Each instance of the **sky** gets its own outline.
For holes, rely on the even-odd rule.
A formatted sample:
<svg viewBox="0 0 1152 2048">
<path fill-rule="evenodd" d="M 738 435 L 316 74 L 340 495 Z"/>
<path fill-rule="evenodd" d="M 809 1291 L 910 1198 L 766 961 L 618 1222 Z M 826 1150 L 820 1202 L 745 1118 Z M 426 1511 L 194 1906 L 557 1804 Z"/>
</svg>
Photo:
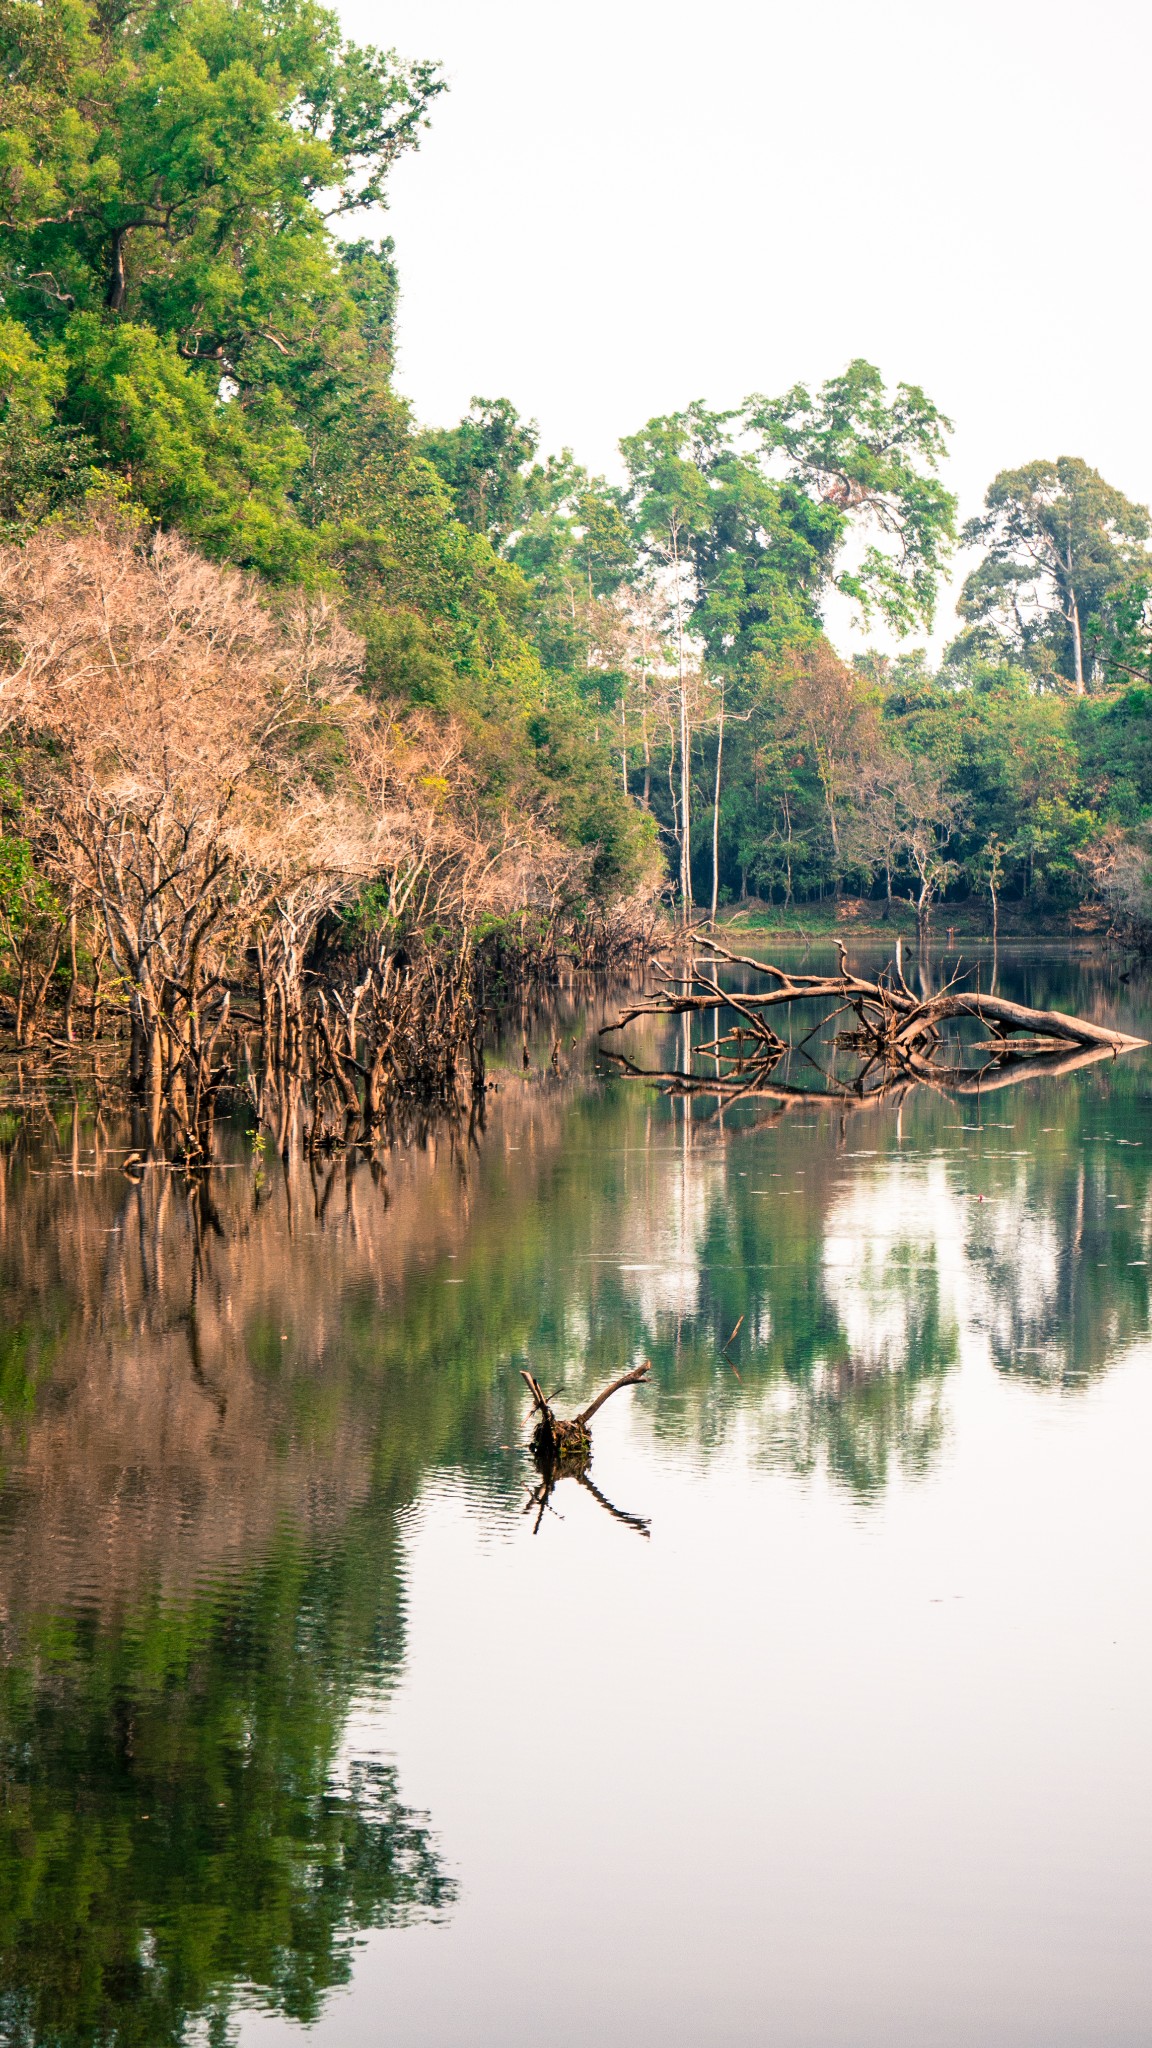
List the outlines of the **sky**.
<svg viewBox="0 0 1152 2048">
<path fill-rule="evenodd" d="M 1080 455 L 1138 502 L 1152 501 L 1152 415 L 1147 404 L 1152 277 L 1148 256 L 1152 10 L 1147 0 L 962 0 L 761 0 L 588 0 L 579 8 L 506 0 L 342 0 L 339 13 L 353 37 L 442 61 L 449 84 L 419 150 L 396 167 L 384 229 L 395 237 L 402 287 L 398 379 L 425 424 L 450 424 L 476 395 L 508 397 L 539 424 L 545 449 L 569 445 L 590 468 L 618 475 L 617 440 L 652 416 L 699 398 L 718 407 L 833 375 L 856 355 L 876 362 L 888 380 L 918 382 L 956 425 L 946 477 L 970 515 L 995 472 L 1039 456 Z M 828 621 L 845 652 L 862 643 L 844 614 Z M 950 597 L 944 596 L 935 646 L 953 631 Z"/>
</svg>

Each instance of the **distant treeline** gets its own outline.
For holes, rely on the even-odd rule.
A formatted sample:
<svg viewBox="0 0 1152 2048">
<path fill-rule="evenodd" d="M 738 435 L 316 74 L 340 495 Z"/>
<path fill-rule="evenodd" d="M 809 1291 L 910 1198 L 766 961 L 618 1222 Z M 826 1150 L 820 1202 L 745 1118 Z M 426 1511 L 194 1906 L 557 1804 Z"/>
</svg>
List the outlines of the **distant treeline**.
<svg viewBox="0 0 1152 2048">
<path fill-rule="evenodd" d="M 215 738 L 180 706 L 181 770 L 163 753 L 160 683 L 180 696 L 179 662 L 150 657 L 164 576 L 188 593 L 200 558 L 247 576 L 237 601 L 261 649 L 255 695 L 276 690 L 274 648 L 287 651 L 294 756 L 278 723 L 272 811 L 298 775 L 309 797 L 294 809 L 289 866 L 327 877 L 309 946 L 338 912 L 395 946 L 416 932 L 573 920 L 661 887 L 686 912 L 755 894 L 790 905 L 846 889 L 932 901 L 977 892 L 1061 916 L 1102 890 L 1139 915 L 1152 784 L 1145 740 L 1152 675 L 1149 517 L 1079 459 L 1037 462 L 994 479 L 983 514 L 958 536 L 955 501 L 939 477 L 950 424 L 926 395 L 859 360 L 824 385 L 656 418 L 621 443 L 623 483 L 590 476 L 568 452 L 541 460 L 535 430 L 506 399 L 478 400 L 455 428 L 422 431 L 392 383 L 397 280 L 391 243 L 359 233 L 400 154 L 416 147 L 444 82 L 436 65 L 348 43 L 334 14 L 303 0 L 0 0 L 0 509 L 6 654 L 0 685 L 0 964 L 9 984 L 64 988 L 78 902 L 102 900 L 60 822 L 68 778 L 129 818 L 134 774 L 177 834 L 222 808 L 228 776 L 206 797 Z M 822 624 L 833 591 L 900 638 L 927 630 L 957 538 L 980 552 L 961 596 L 962 632 L 935 673 L 920 654 L 839 661 Z M 51 702 L 31 687 L 29 620 L 65 562 L 83 562 L 72 656 L 53 650 Z M 245 828 L 221 825 L 212 887 L 232 918 L 251 848 L 263 737 L 246 733 Z M 219 651 L 182 615 L 220 714 L 229 687 Z M 318 618 L 326 653 L 312 674 L 297 639 Z M 297 824 L 324 815 L 312 851 Z M 334 866 L 336 804 L 347 855 Z M 136 595 L 121 609 L 116 563 Z M 32 582 L 16 564 L 34 541 Z M 89 676 L 91 719 L 75 718 Z"/>
</svg>

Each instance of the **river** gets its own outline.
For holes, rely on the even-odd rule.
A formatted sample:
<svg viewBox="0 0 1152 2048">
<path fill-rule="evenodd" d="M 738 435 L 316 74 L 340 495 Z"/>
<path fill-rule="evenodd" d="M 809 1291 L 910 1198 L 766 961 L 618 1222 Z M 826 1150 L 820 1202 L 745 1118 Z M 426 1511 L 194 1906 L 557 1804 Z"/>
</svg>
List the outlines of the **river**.
<svg viewBox="0 0 1152 2048">
<path fill-rule="evenodd" d="M 8 2043 L 448 2048 L 586 2047 L 1115 2048 L 1152 2039 L 1152 1640 L 1151 1051 L 972 1097 L 917 1089 L 864 1111 L 829 1099 L 684 1102 L 606 1070 L 596 1051 L 607 998 L 538 1019 L 523 1068 L 518 1028 L 496 1052 L 485 1120 L 376 1157 L 281 1160 L 238 1119 L 221 1127 L 211 1173 L 123 1169 L 132 1132 L 91 1094 L 6 1069 L 0 1145 L 0 2036 Z M 1001 951 L 1001 992 L 1152 1034 L 1152 983 L 1107 954 L 1036 948 Z M 615 1396 L 594 1420 L 592 1470 L 545 1493 L 525 1452 L 528 1366 L 564 1412 L 646 1357 L 652 1380 Z M 638 1030 L 652 1065 L 675 1057 L 682 1027 L 656 1021 Z"/>
</svg>

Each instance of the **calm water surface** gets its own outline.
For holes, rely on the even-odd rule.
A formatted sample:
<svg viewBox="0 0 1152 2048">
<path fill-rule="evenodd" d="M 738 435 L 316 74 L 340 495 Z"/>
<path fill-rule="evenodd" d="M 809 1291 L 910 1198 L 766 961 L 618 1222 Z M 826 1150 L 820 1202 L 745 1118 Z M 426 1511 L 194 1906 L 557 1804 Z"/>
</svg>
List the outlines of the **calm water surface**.
<svg viewBox="0 0 1152 2048">
<path fill-rule="evenodd" d="M 498 1070 L 485 1128 L 375 1161 L 281 1162 L 232 1129 L 206 1182 L 120 1170 L 127 1132 L 56 1094 L 29 1116 L 0 1111 L 0 2041 L 18 2043 L 428 2044 L 588 2044 L 1098 2048 L 1152 2040 L 1152 1493 L 1151 1489 L 1152 1052 L 959 1101 L 923 1090 L 876 1108 L 685 1105 L 597 1071 L 593 1014 L 566 1019 L 563 1073 L 547 1070 L 548 1027 L 531 1071 Z M 594 1490 L 564 1480 L 539 1517 L 526 1456 L 522 1364 L 572 1404 L 647 1356 L 653 1383 L 617 1396 L 595 1420 Z M 1105 957 L 1001 958 L 1001 990 L 1152 1032 L 1152 988 Z M 673 1056 L 679 1032 L 656 1024 L 641 1041 L 652 1060 Z"/>
</svg>

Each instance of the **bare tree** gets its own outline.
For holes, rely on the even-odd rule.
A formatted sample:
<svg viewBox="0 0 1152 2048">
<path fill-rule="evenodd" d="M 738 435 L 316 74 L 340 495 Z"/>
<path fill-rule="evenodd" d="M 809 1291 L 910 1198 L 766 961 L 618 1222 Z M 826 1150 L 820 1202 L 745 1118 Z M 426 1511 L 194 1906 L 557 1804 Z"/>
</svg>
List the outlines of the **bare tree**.
<svg viewBox="0 0 1152 2048">
<path fill-rule="evenodd" d="M 0 934 L 16 964 L 18 1035 L 30 1035 L 67 946 L 69 1033 L 74 1023 L 78 931 L 93 931 L 92 1032 L 111 987 L 131 1018 L 131 1068 L 156 1133 L 165 1102 L 181 1128 L 194 1128 L 235 992 L 256 988 L 265 1070 L 299 1084 L 326 1074 L 350 1105 L 378 1086 L 399 1009 L 414 1042 L 425 997 L 450 1069 L 453 1033 L 469 1007 L 475 932 L 486 914 L 526 920 L 553 936 L 592 856 L 564 846 L 531 806 L 494 817 L 483 812 L 453 723 L 371 701 L 360 688 L 362 646 L 327 600 L 293 593 L 271 602 L 250 577 L 210 564 L 175 537 L 152 534 L 114 510 L 78 528 L 44 528 L 23 548 L 0 549 L 0 717 L 16 729 L 27 770 L 23 800 L 28 872 L 0 891 Z M 341 966 L 321 988 L 311 965 L 324 930 L 354 909 L 368 938 L 343 950 L 358 961 L 359 998 Z M 405 982 L 385 968 L 402 939 L 432 927 L 449 934 L 448 952 Z"/>
</svg>

